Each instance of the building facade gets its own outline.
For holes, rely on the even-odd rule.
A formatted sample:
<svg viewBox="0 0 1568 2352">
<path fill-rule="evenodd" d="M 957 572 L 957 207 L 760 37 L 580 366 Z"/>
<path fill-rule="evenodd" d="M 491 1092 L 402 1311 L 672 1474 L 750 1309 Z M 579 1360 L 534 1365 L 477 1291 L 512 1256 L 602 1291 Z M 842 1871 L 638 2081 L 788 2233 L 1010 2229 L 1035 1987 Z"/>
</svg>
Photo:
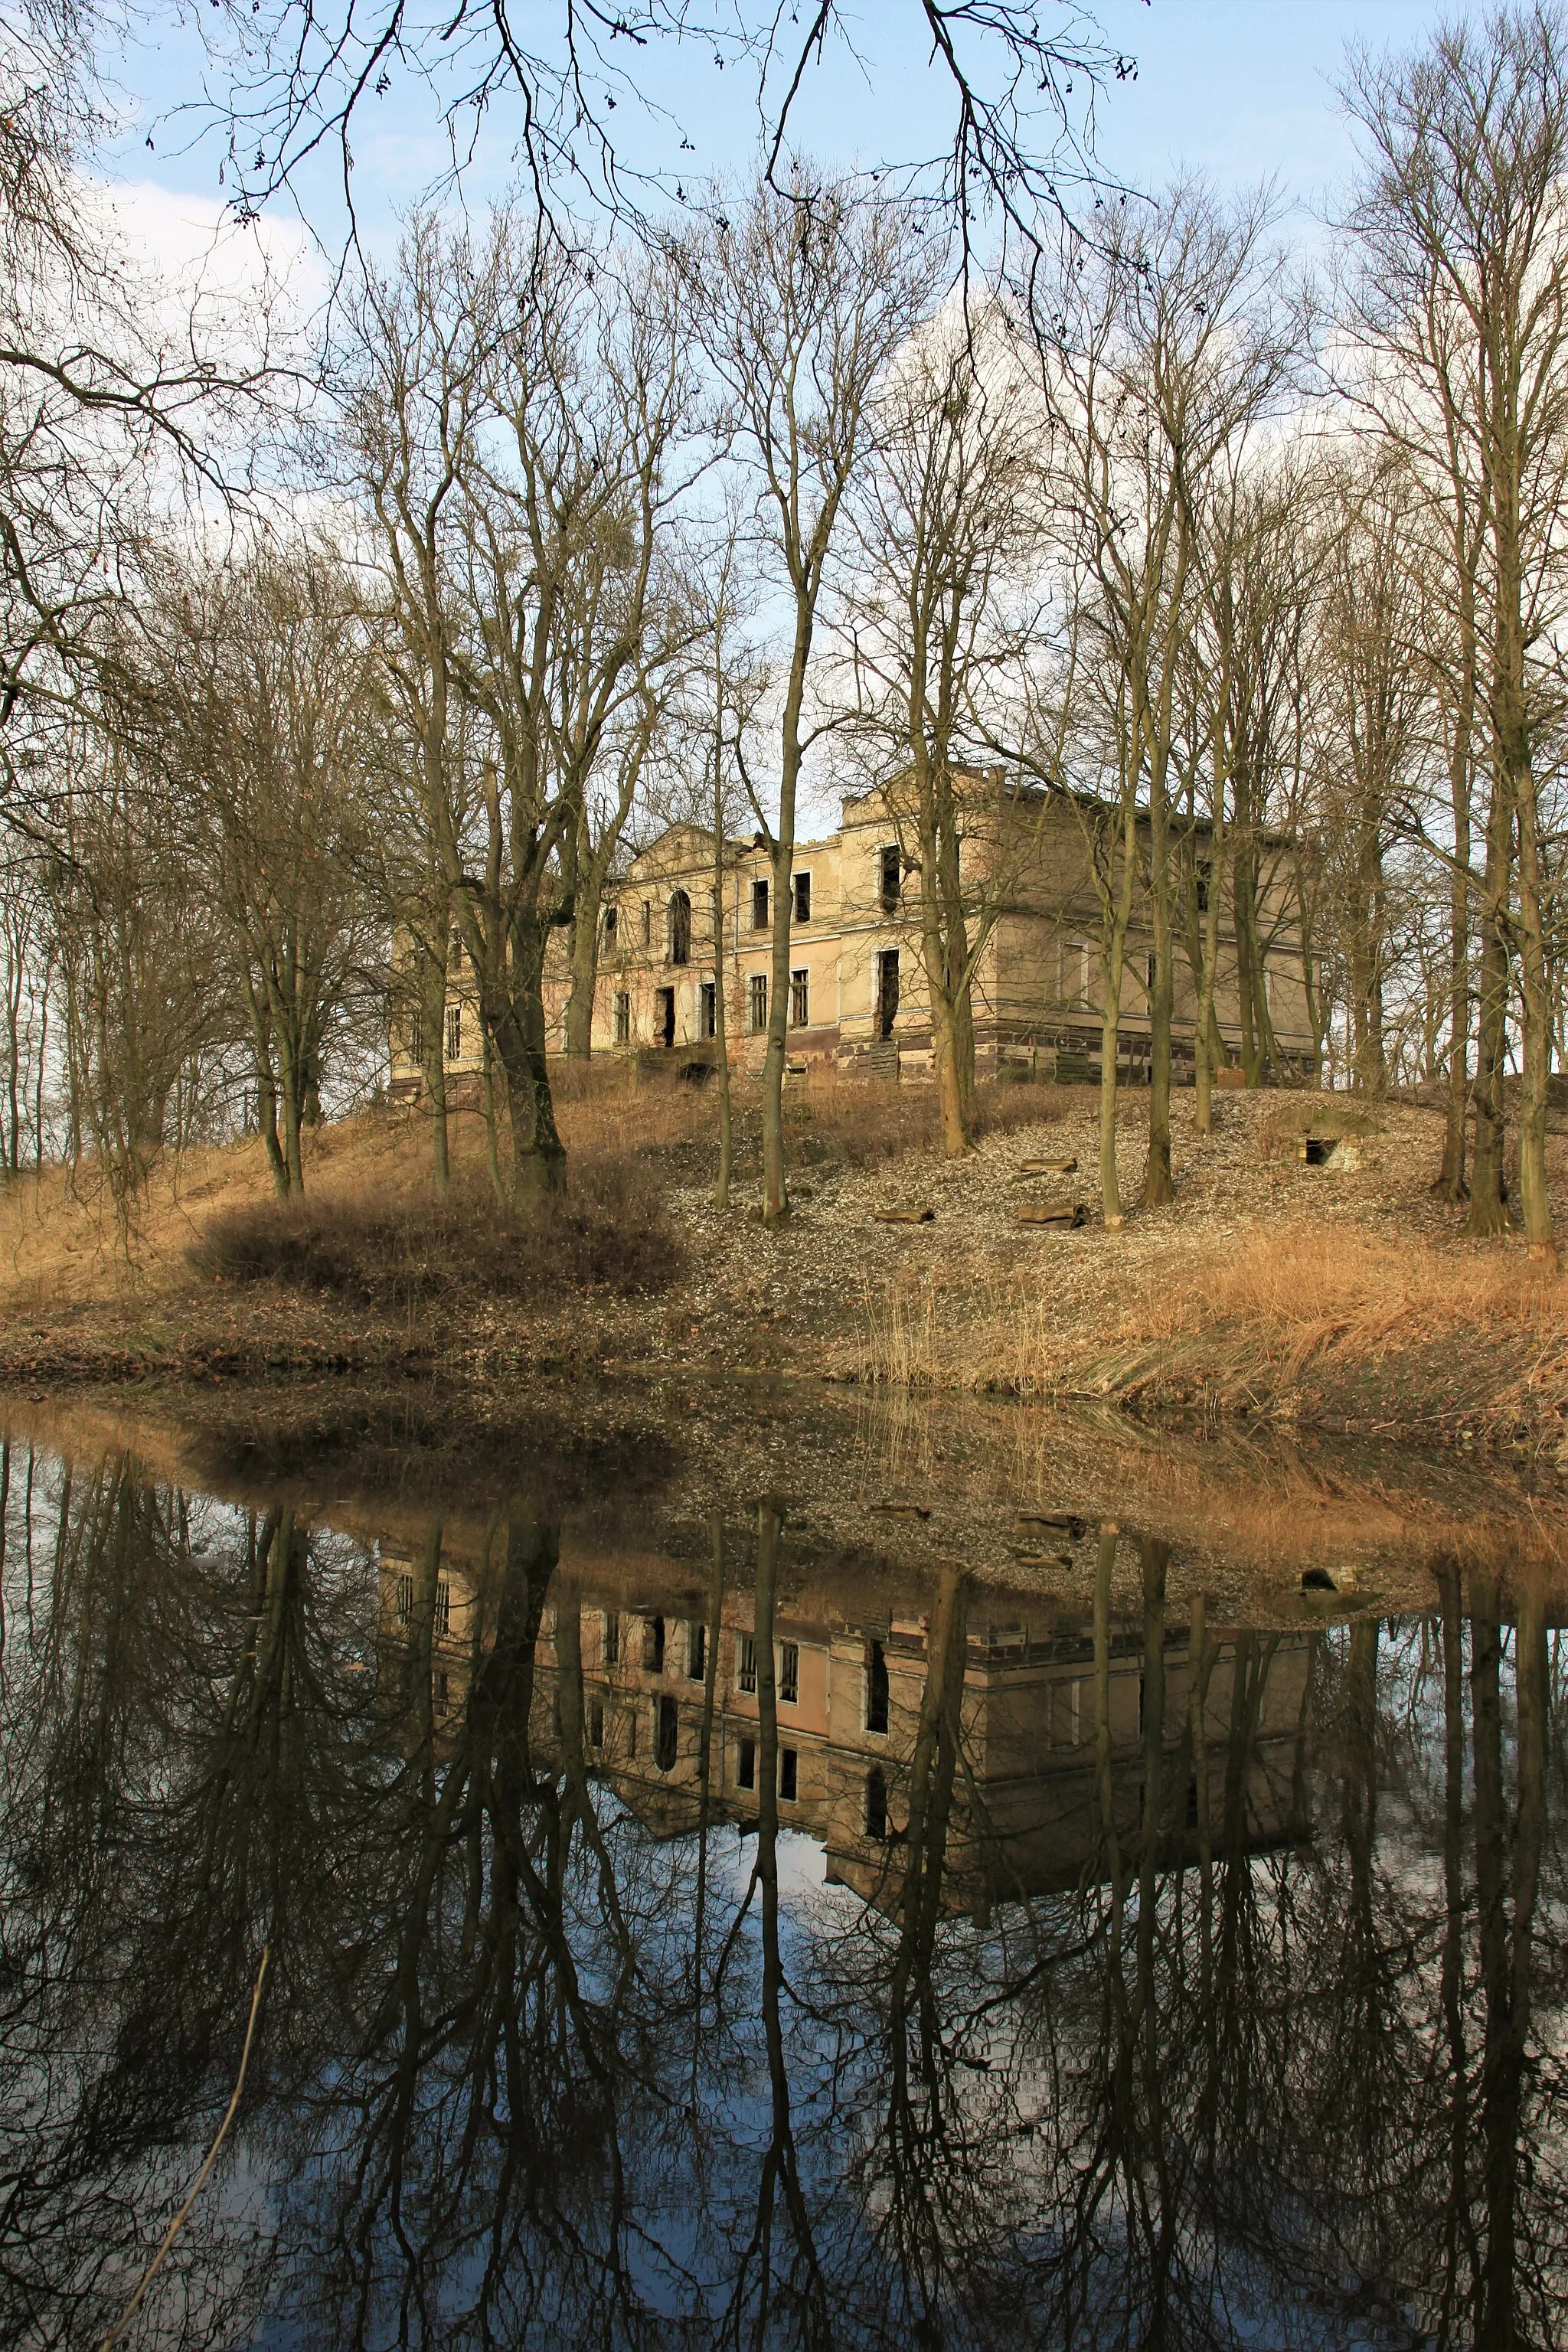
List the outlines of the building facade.
<svg viewBox="0 0 1568 2352">
<path fill-rule="evenodd" d="M 999 772 L 967 779 L 961 888 L 976 954 L 972 989 L 978 1069 L 1026 1064 L 1039 1076 L 1084 1080 L 1098 1076 L 1102 1047 L 1101 899 L 1095 878 L 1108 811 L 1087 796 L 1009 786 Z M 760 1070 L 771 1008 L 774 874 L 763 839 L 727 841 L 717 858 L 713 834 L 686 824 L 672 825 L 630 860 L 603 905 L 591 1044 L 595 1054 L 668 1053 L 692 1064 L 713 1057 L 721 991 L 731 1066 Z M 793 866 L 788 1052 L 792 1064 L 826 1058 L 852 1068 L 916 1077 L 931 1072 L 933 1030 L 921 953 L 920 887 L 909 813 L 892 788 L 845 798 L 837 832 L 798 845 Z M 1233 923 L 1221 919 L 1214 1010 L 1221 1043 L 1233 1058 L 1266 1016 L 1279 1060 L 1310 1069 L 1313 1045 L 1287 841 L 1271 836 L 1258 857 L 1258 975 L 1243 972 Z M 1201 835 L 1179 866 L 1172 1050 L 1177 1077 L 1191 1071 L 1208 873 Z M 1148 1072 L 1153 941 L 1148 894 L 1139 879 L 1128 935 L 1118 1033 L 1118 1065 L 1133 1083 Z M 483 1057 L 477 1009 L 458 954 L 449 982 L 443 1042 L 449 1071 L 478 1073 Z M 547 964 L 545 1018 L 552 1049 L 563 1050 L 569 982 L 563 938 Z M 419 1064 L 409 1036 L 393 1037 L 394 1093 L 417 1089 Z"/>
</svg>

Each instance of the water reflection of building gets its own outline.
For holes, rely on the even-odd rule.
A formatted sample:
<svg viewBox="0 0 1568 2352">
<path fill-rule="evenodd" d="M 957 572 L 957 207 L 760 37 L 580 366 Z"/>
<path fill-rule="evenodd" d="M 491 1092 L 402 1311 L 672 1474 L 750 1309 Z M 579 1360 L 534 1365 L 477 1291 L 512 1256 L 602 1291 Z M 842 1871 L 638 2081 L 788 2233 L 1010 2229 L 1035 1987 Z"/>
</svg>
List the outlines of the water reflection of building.
<svg viewBox="0 0 1568 2352">
<path fill-rule="evenodd" d="M 639 1570 L 574 1562 L 552 1578 L 534 1643 L 530 1739 L 540 1765 L 580 1759 L 656 1834 L 685 1833 L 701 1819 L 705 1709 L 708 1820 L 747 1826 L 757 1818 L 761 1732 L 753 1608 L 749 1589 L 726 1592 L 714 1631 L 701 1593 L 672 1561 L 648 1561 Z M 1103 1865 L 1105 1823 L 1092 1629 L 1087 1615 L 1040 1595 L 973 1591 L 955 1706 L 959 1759 L 946 1837 L 945 1900 L 960 1908 L 1074 1885 Z M 930 1675 L 930 1595 L 911 1589 L 889 1607 L 886 1595 L 823 1585 L 778 1610 L 773 1631 L 779 1820 L 825 1846 L 828 1877 L 875 1899 L 901 1875 L 910 1777 Z M 1216 1842 L 1257 1851 L 1305 1834 L 1302 1738 L 1310 1636 L 1213 1629 L 1197 1752 L 1188 1630 L 1180 1627 L 1164 1640 L 1161 1813 L 1163 1860 L 1195 1846 L 1200 1819 Z M 438 1739 L 458 1736 L 473 1679 L 495 1638 L 496 1599 L 484 1580 L 456 1562 L 430 1565 L 383 1549 L 383 1665 L 400 1706 L 414 1700 L 425 1659 L 430 1718 Z M 1142 1836 L 1150 1682 L 1142 1619 L 1113 1622 L 1105 1715 L 1112 1826 L 1124 1843 Z"/>
</svg>

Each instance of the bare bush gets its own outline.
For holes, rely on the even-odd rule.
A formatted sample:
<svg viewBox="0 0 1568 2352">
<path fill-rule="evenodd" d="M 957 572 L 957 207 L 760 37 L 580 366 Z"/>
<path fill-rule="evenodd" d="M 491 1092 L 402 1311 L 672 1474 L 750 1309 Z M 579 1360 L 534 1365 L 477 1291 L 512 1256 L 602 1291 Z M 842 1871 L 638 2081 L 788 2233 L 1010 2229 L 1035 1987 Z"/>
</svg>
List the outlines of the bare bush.
<svg viewBox="0 0 1568 2352">
<path fill-rule="evenodd" d="M 319 1293 L 374 1310 L 405 1311 L 420 1305 L 470 1305 L 489 1297 L 537 1302 L 590 1290 L 625 1297 L 661 1288 L 679 1272 L 683 1253 L 666 1216 L 658 1180 L 646 1162 L 616 1155 L 583 1153 L 574 1161 L 571 1190 L 525 1212 L 501 1201 L 477 1177 L 459 1178 L 445 1196 L 422 1191 L 331 1194 L 304 1202 L 248 1203 L 213 1216 L 186 1255 L 196 1272 L 217 1279 Z"/>
</svg>

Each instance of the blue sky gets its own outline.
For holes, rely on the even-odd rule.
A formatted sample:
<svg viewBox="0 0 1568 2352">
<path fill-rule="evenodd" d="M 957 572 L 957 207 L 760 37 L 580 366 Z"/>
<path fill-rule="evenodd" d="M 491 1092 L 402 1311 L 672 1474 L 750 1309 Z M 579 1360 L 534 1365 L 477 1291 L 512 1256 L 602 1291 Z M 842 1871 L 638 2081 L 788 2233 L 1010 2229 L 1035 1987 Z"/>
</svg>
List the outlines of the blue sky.
<svg viewBox="0 0 1568 2352">
<path fill-rule="evenodd" d="M 1157 185 L 1177 163 L 1202 167 L 1222 183 L 1248 183 L 1274 174 L 1310 214 L 1350 169 L 1351 150 L 1331 87 L 1350 37 L 1399 47 L 1419 39 L 1445 11 L 1430 0 L 1100 0 L 1096 14 L 1107 40 L 1139 58 L 1138 79 L 1112 85 L 1099 111 L 1099 152 L 1108 171 L 1135 186 Z M 866 70 L 840 47 L 810 79 L 799 121 L 804 142 L 830 168 L 928 152 L 944 135 L 946 96 L 942 77 L 927 64 L 911 0 L 861 0 L 855 20 Z M 644 111 L 623 97 L 614 121 L 634 160 L 674 177 L 744 171 L 757 135 L 755 99 L 737 71 L 718 72 L 705 43 L 638 53 L 637 66 L 658 111 Z M 126 57 L 120 80 L 133 107 L 133 124 L 110 163 L 118 175 L 216 204 L 220 146 L 209 140 L 179 152 L 190 131 L 168 113 L 176 100 L 200 92 L 203 59 L 194 35 L 158 27 L 158 37 Z M 386 237 L 395 214 L 433 179 L 446 157 L 434 97 L 412 78 L 395 73 L 386 97 L 366 101 L 354 135 L 356 198 L 372 240 Z M 512 173 L 516 120 L 504 106 L 490 116 L 468 185 L 479 202 L 502 189 Z M 333 173 L 326 163 L 300 181 L 306 209 L 330 239 L 339 204 Z"/>
</svg>

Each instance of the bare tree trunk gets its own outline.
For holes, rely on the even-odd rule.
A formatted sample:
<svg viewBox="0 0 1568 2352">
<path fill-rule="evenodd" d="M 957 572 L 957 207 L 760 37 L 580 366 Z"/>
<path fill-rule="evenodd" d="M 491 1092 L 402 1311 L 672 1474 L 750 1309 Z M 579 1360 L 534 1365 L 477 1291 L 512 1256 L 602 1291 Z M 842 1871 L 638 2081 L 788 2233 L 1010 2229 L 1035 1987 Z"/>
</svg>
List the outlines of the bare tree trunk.
<svg viewBox="0 0 1568 2352">
<path fill-rule="evenodd" d="M 1154 949 L 1154 979 L 1150 999 L 1151 1034 L 1150 1126 L 1144 1202 L 1147 1207 L 1161 1206 L 1173 1199 L 1170 1119 L 1171 1077 L 1171 1037 L 1173 990 L 1169 814 L 1163 759 L 1155 757 L 1151 779 L 1151 904 Z"/>
<path fill-rule="evenodd" d="M 1547 976 L 1536 785 L 1527 751 L 1514 775 L 1518 836 L 1518 886 L 1521 985 L 1522 1006 L 1522 1079 L 1520 1123 L 1520 1202 L 1531 1256 L 1556 1270 L 1559 1265 L 1546 1175 L 1547 1097 L 1552 1040 L 1552 1012 Z"/>
<path fill-rule="evenodd" d="M 719 1088 L 719 1159 L 714 1192 L 714 1206 L 721 1212 L 729 1207 L 733 1160 L 733 1137 L 731 1076 L 728 1049 L 725 972 L 724 842 L 722 792 L 716 767 L 714 814 L 714 865 L 711 896 L 712 901 L 714 973 L 714 1036 Z M 720 753 L 716 741 L 715 759 Z"/>
<path fill-rule="evenodd" d="M 1487 860 L 1480 928 L 1476 1076 L 1474 1092 L 1476 1134 L 1472 1157 L 1471 1198 L 1465 1230 L 1477 1236 L 1507 1230 L 1504 1181 L 1505 1116 L 1502 1087 L 1508 1004 L 1509 959 L 1505 932 L 1510 858 L 1510 825 L 1505 782 L 1494 765 L 1487 827 Z"/>
<path fill-rule="evenodd" d="M 1120 1229 L 1123 1220 L 1118 1177 L 1116 1131 L 1119 1030 L 1127 932 L 1130 925 L 1136 869 L 1135 843 L 1136 810 L 1130 795 L 1125 809 L 1121 885 L 1113 898 L 1107 897 L 1100 965 L 1104 992 L 1101 1032 L 1101 1070 L 1100 1094 L 1100 1160 L 1103 1217 L 1107 1229 Z"/>
<path fill-rule="evenodd" d="M 423 1060 L 430 1128 L 433 1179 L 437 1193 L 444 1196 L 449 1189 L 450 1174 L 445 1055 L 446 964 L 444 954 L 439 960 L 433 956 L 426 957 L 425 986 L 422 992 Z"/>
</svg>

